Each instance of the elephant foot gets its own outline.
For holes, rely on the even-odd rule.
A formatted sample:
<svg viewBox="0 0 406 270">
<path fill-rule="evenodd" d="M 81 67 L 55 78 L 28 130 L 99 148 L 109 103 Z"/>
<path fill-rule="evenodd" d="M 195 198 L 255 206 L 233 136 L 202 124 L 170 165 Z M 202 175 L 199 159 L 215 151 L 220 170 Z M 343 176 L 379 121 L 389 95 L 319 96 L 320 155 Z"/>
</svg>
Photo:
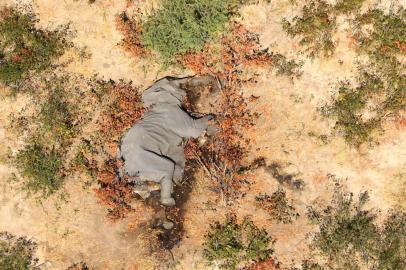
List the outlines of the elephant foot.
<svg viewBox="0 0 406 270">
<path fill-rule="evenodd" d="M 162 205 L 170 207 L 175 205 L 175 201 L 173 197 L 168 197 L 170 198 L 161 198 L 161 203 Z"/>
<path fill-rule="evenodd" d="M 170 230 L 174 227 L 174 223 L 168 220 L 164 220 L 166 221 L 163 221 L 161 225 L 164 229 L 169 230 Z"/>
</svg>

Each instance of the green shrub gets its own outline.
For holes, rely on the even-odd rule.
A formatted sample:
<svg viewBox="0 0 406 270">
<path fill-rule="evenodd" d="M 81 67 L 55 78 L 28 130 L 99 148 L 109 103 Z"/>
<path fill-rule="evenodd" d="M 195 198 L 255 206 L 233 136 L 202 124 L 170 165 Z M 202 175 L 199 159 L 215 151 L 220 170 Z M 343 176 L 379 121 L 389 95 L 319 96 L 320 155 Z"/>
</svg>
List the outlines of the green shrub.
<svg viewBox="0 0 406 270">
<path fill-rule="evenodd" d="M 39 192 L 41 197 L 47 197 L 59 189 L 63 182 L 60 171 L 62 163 L 62 157 L 58 152 L 53 149 L 50 149 L 41 144 L 36 141 L 32 140 L 21 150 L 15 155 L 14 163 L 19 172 L 24 179 L 23 188 L 29 194 L 35 195 Z"/>
<path fill-rule="evenodd" d="M 308 215 L 311 221 L 318 225 L 320 231 L 313 235 L 312 246 L 320 251 L 328 260 L 333 262 L 338 269 L 359 269 L 359 263 L 356 258 L 362 258 L 368 261 L 373 259 L 378 253 L 377 247 L 379 240 L 379 232 L 377 227 L 374 223 L 377 216 L 375 212 L 362 210 L 369 197 L 367 192 L 361 193 L 357 201 L 354 200 L 352 193 L 344 191 L 342 185 L 337 182 L 331 204 L 322 209 L 316 209 L 310 206 Z"/>
<path fill-rule="evenodd" d="M 406 213 L 396 210 L 391 210 L 383 226 L 379 226 L 377 220 L 378 212 L 374 210 L 365 210 L 364 207 L 369 199 L 368 192 L 361 192 L 355 201 L 353 194 L 345 190 L 339 180 L 333 178 L 335 182 L 335 187 L 332 202 L 325 207 L 321 208 L 310 207 L 308 214 L 311 221 L 318 226 L 318 231 L 311 235 L 311 248 L 323 257 L 324 263 L 319 264 L 324 267 L 314 269 L 375 269 L 379 270 L 398 269 L 405 269 L 406 263 Z"/>
<path fill-rule="evenodd" d="M 381 239 L 380 248 L 380 252 L 378 260 L 379 262 L 377 267 L 379 270 L 406 269 L 406 213 L 392 210 L 386 219 L 383 229 Z"/>
<path fill-rule="evenodd" d="M 154 50 L 160 54 L 160 56 L 165 63 L 174 63 L 176 55 L 201 50 L 207 41 L 214 38 L 217 34 L 225 29 L 226 24 L 232 16 L 236 14 L 240 1 L 238 0 L 162 0 L 160 8 L 152 13 L 142 26 L 143 30 L 141 39 L 143 45 Z"/>
<path fill-rule="evenodd" d="M 37 21 L 36 16 L 30 12 L 23 12 L 22 10 L 14 8 L 6 8 L 0 11 L 0 82 L 9 86 L 17 86 L 25 79 L 29 77 L 30 71 L 39 72 L 50 67 L 53 60 L 58 58 L 63 54 L 65 49 L 72 45 L 65 39 L 67 32 L 67 28 L 63 27 L 53 31 L 39 29 L 34 25 Z"/>
<path fill-rule="evenodd" d="M 382 125 L 387 118 L 395 116 L 406 108 L 406 75 L 402 73 L 402 68 L 400 63 L 393 57 L 385 57 L 385 63 L 380 63 L 381 59 L 365 67 L 360 68 L 356 86 L 354 87 L 347 82 L 341 82 L 338 87 L 338 96 L 332 98 L 330 104 L 325 105 L 321 110 L 324 116 L 336 119 L 335 125 L 335 129 L 343 133 L 344 138 L 349 145 L 357 147 L 366 142 L 372 142 L 376 133 L 382 130 Z"/>
<path fill-rule="evenodd" d="M 273 220 L 284 223 L 292 223 L 299 215 L 295 210 L 295 208 L 291 205 L 289 203 L 286 197 L 286 192 L 281 188 L 277 188 L 279 189 L 270 196 L 266 194 L 261 194 L 255 197 L 256 201 L 259 206 L 267 211 Z"/>
<path fill-rule="evenodd" d="M 5 270 L 39 270 L 40 268 L 36 266 L 38 260 L 33 256 L 38 246 L 34 242 L 23 237 L 18 238 L 6 232 L 0 232 L 0 269 Z"/>
<path fill-rule="evenodd" d="M 366 0 L 338 0 L 334 7 L 335 12 L 339 14 L 345 13 L 343 14 L 349 14 L 355 11 L 359 11 L 365 1 Z"/>
<path fill-rule="evenodd" d="M 303 12 L 302 16 L 295 16 L 291 22 L 283 18 L 282 24 L 284 29 L 291 37 L 300 36 L 300 40 L 299 44 L 304 47 L 304 51 L 312 58 L 313 58 L 321 53 L 325 56 L 330 56 L 333 54 L 335 47 L 332 36 L 336 28 L 336 16 L 333 11 L 333 6 L 321 0 L 312 0 L 303 7 Z"/>
<path fill-rule="evenodd" d="M 40 127 L 40 132 L 44 137 L 51 138 L 53 143 L 59 146 L 64 146 L 68 141 L 68 140 L 74 136 L 75 130 L 74 120 L 72 115 L 73 107 L 67 100 L 67 94 L 64 89 L 69 82 L 69 78 L 55 77 L 53 79 L 48 81 L 45 87 L 48 91 L 46 99 L 41 105 L 40 111 L 38 116 L 38 120 Z"/>
<path fill-rule="evenodd" d="M 217 222 L 211 225 L 211 230 L 206 236 L 206 241 L 204 244 L 205 247 L 203 255 L 211 263 L 217 262 L 221 269 L 236 269 L 237 265 L 254 261 L 258 262 L 265 260 L 270 257 L 273 252 L 269 247 L 273 242 L 271 238 L 264 229 L 259 229 L 250 219 L 246 217 L 241 224 L 237 224 L 236 217 L 232 216 L 227 218 L 223 224 Z"/>
<path fill-rule="evenodd" d="M 337 28 L 336 22 L 337 16 L 345 14 L 355 13 L 359 11 L 362 5 L 365 0 L 339 0 L 334 6 L 323 0 L 311 0 L 303 7 L 301 16 L 295 16 L 291 22 L 285 19 L 282 20 L 282 25 L 287 34 L 293 37 L 299 36 L 300 40 L 299 44 L 304 47 L 304 51 L 312 58 L 313 58 L 322 54 L 327 58 L 333 54 L 336 46 L 333 37 Z"/>
<path fill-rule="evenodd" d="M 335 129 L 343 132 L 346 142 L 351 145 L 358 147 L 363 143 L 371 140 L 372 131 L 380 127 L 381 123 L 380 119 L 377 116 L 369 119 L 363 119 L 363 115 L 369 100 L 375 95 L 382 93 L 384 85 L 380 78 L 368 73 L 361 74 L 362 78 L 359 79 L 360 82 L 357 87 L 353 88 L 348 82 L 341 82 L 339 86 L 338 97 L 333 99 L 332 105 L 327 105 L 322 108 L 323 114 L 326 116 L 337 119 L 335 125 Z"/>
<path fill-rule="evenodd" d="M 360 51 L 376 57 L 384 57 L 384 56 L 400 54 L 404 53 L 406 42 L 406 9 L 402 8 L 395 10 L 391 10 L 387 15 L 384 11 L 377 9 L 372 9 L 364 14 L 360 15 L 353 21 L 354 35 L 356 38 Z M 371 26 L 373 30 L 369 30 Z"/>
</svg>

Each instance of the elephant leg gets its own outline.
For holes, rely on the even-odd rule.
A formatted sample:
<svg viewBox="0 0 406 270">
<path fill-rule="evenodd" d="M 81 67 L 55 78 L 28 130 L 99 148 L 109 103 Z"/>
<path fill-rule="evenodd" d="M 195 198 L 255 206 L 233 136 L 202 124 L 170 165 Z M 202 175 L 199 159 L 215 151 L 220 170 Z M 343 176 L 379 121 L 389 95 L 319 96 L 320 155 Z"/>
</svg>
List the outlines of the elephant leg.
<svg viewBox="0 0 406 270">
<path fill-rule="evenodd" d="M 175 201 L 173 197 L 172 198 L 173 188 L 173 184 L 172 179 L 173 173 L 172 176 L 166 175 L 161 181 L 161 204 L 165 205 L 166 206 L 173 206 L 175 205 Z"/>
<path fill-rule="evenodd" d="M 175 165 L 174 171 L 173 180 L 176 184 L 180 183 L 183 177 L 183 174 L 185 166 L 186 160 L 183 147 L 182 145 L 178 145 L 180 146 L 172 147 L 168 153 L 168 157 L 172 160 L 174 161 Z"/>
</svg>

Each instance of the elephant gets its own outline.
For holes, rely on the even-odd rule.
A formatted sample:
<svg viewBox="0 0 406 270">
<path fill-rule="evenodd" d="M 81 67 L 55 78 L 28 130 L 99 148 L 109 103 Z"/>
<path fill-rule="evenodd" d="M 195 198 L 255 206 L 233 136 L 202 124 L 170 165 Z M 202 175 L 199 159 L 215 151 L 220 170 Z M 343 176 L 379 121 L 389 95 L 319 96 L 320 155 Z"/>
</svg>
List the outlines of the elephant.
<svg viewBox="0 0 406 270">
<path fill-rule="evenodd" d="M 124 162 L 123 172 L 137 184 L 147 181 L 152 181 L 160 184 L 160 203 L 165 206 L 175 206 L 175 201 L 172 195 L 174 183 L 178 184 L 182 179 L 186 161 L 183 145 L 186 138 L 197 138 L 205 133 L 211 134 L 215 132 L 215 128 L 208 123 L 214 116 L 210 114 L 199 118 L 193 117 L 181 107 L 187 93 L 184 88 L 191 91 L 199 86 L 211 84 L 217 93 L 221 86 L 216 77 L 209 75 L 206 76 L 180 78 L 166 77 L 156 82 L 142 93 L 142 99 L 144 106 L 147 110 L 139 121 L 125 133 L 121 141 L 120 154 Z"/>
</svg>

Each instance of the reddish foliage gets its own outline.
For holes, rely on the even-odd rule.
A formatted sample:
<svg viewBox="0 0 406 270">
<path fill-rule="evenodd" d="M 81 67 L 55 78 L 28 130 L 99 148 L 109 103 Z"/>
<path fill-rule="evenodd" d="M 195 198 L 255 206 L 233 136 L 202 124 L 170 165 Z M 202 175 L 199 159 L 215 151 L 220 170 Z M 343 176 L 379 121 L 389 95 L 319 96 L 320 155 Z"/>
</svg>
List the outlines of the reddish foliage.
<svg viewBox="0 0 406 270">
<path fill-rule="evenodd" d="M 219 181 L 222 190 L 227 196 L 239 189 L 241 181 L 245 179 L 246 175 L 236 173 L 241 167 L 247 152 L 247 148 L 250 141 L 243 135 L 255 122 L 257 116 L 249 111 L 248 104 L 241 91 L 241 88 L 248 83 L 255 82 L 255 77 L 243 78 L 244 68 L 250 66 L 265 66 L 271 63 L 271 55 L 265 50 L 260 47 L 259 43 L 258 36 L 245 29 L 242 25 L 235 23 L 232 28 L 231 34 L 224 37 L 222 41 L 220 53 L 209 43 L 201 53 L 188 54 L 178 60 L 183 64 L 188 67 L 198 74 L 205 74 L 209 73 L 214 74 L 223 82 L 223 87 L 221 95 L 221 100 L 216 113 L 217 117 L 218 134 L 214 137 L 211 143 L 207 144 L 203 147 L 199 147 L 196 143 L 189 143 L 186 151 L 187 157 L 196 158 L 210 176 Z"/>
<path fill-rule="evenodd" d="M 98 171 L 97 177 L 100 187 L 95 189 L 95 193 L 102 203 L 108 206 L 109 210 L 108 216 L 112 221 L 117 220 L 126 216 L 132 209 L 130 203 L 133 198 L 132 189 L 127 182 L 117 177 L 116 172 L 118 168 L 116 164 L 104 166 L 104 170 Z"/>
<path fill-rule="evenodd" d="M 88 168 L 96 174 L 100 187 L 95 190 L 96 194 L 102 203 L 109 207 L 109 212 L 108 217 L 115 220 L 125 217 L 132 209 L 130 203 L 134 198 L 131 186 L 126 179 L 120 179 L 117 175 L 118 170 L 122 166 L 122 162 L 116 159 L 119 137 L 139 119 L 143 116 L 144 109 L 142 105 L 141 97 L 137 90 L 129 84 L 122 82 L 116 83 L 112 81 L 105 83 L 101 82 L 104 85 L 106 93 L 103 97 L 104 100 L 108 100 L 108 105 L 103 107 L 99 120 L 101 141 L 100 145 L 94 145 L 93 150 L 87 158 L 88 162 Z M 105 155 L 104 160 L 101 164 L 97 161 L 100 155 Z"/>
<path fill-rule="evenodd" d="M 123 38 L 120 44 L 125 50 L 129 52 L 134 56 L 138 56 L 143 55 L 147 53 L 147 49 L 142 46 L 141 41 L 141 37 L 142 31 L 141 26 L 141 22 L 135 18 L 129 18 L 127 14 L 124 12 L 116 16 L 116 28 L 123 34 Z"/>
<path fill-rule="evenodd" d="M 247 270 L 279 270 L 281 269 L 276 262 L 272 258 L 268 258 L 267 260 L 260 262 L 255 263 L 248 268 Z"/>
<path fill-rule="evenodd" d="M 127 84 L 122 81 L 118 83 L 110 82 L 110 84 L 107 88 L 108 96 L 112 101 L 111 105 L 102 113 L 101 130 L 102 135 L 105 139 L 114 141 L 117 137 L 122 135 L 124 131 L 134 125 L 137 120 L 140 119 L 144 112 L 140 94 L 138 92 L 131 84 Z"/>
<path fill-rule="evenodd" d="M 259 39 L 257 35 L 247 30 L 241 25 L 237 23 L 233 24 L 231 33 L 223 38 L 221 46 L 220 53 L 217 52 L 215 47 L 210 44 L 207 44 L 202 52 L 198 53 L 191 53 L 184 56 L 179 60 L 182 64 L 191 69 L 198 74 L 207 74 L 209 73 L 217 75 L 220 79 L 229 84 L 241 82 L 241 74 L 245 66 L 266 66 L 272 62 L 272 55 L 268 53 L 266 49 L 262 49 L 259 44 Z"/>
<path fill-rule="evenodd" d="M 395 124 L 397 129 L 402 129 L 406 128 L 406 117 L 403 115 L 399 115 L 395 116 Z"/>
<path fill-rule="evenodd" d="M 399 41 L 396 41 L 395 43 L 399 49 L 402 53 L 406 53 L 406 43 L 403 43 Z"/>
</svg>

